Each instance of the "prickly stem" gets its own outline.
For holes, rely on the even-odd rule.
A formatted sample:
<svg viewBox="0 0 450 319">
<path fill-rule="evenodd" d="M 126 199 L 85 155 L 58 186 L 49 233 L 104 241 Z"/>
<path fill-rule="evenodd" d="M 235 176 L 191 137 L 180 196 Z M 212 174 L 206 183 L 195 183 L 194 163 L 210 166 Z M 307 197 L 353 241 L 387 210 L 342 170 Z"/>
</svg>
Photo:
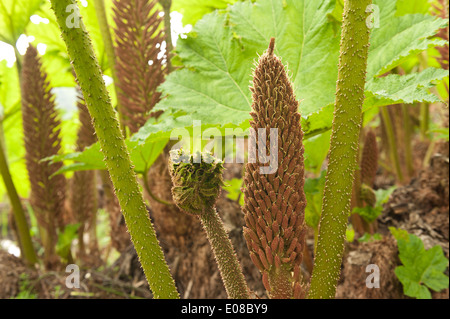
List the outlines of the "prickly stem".
<svg viewBox="0 0 450 319">
<path fill-rule="evenodd" d="M 29 266 L 32 266 L 37 263 L 37 256 L 32 244 L 29 228 L 24 210 L 11 176 L 5 154 L 2 140 L 0 138 L 0 174 L 2 177 L 13 209 L 14 219 L 17 226 L 17 230 L 21 249 L 21 254 Z"/>
<path fill-rule="evenodd" d="M 228 296 L 234 299 L 250 299 L 249 291 L 241 268 L 231 242 L 225 230 L 223 223 L 214 207 L 204 211 L 199 217 L 206 232 L 215 256 Z"/>
<path fill-rule="evenodd" d="M 358 145 L 361 122 L 361 111 L 364 100 L 364 93 L 370 30 L 366 22 L 371 0 L 344 0 L 343 21 L 340 48 L 340 54 L 335 106 L 328 168 L 324 190 L 322 212 L 319 227 L 317 250 L 308 298 L 334 298 L 340 273 L 344 244 L 355 170 L 357 163 Z"/>
<path fill-rule="evenodd" d="M 66 13 L 66 8 L 78 8 L 75 0 L 52 0 L 51 3 L 61 30 L 63 39 L 66 44 L 69 56 L 72 62 L 91 117 L 93 122 L 97 137 L 101 146 L 105 161 L 133 243 L 152 292 L 155 298 L 179 298 L 174 282 L 164 258 L 164 255 L 158 241 L 141 193 L 125 143 L 103 79 L 99 65 L 92 46 L 91 41 L 80 16 L 75 16 L 79 25 L 68 23 L 73 15 L 73 10 Z"/>
</svg>

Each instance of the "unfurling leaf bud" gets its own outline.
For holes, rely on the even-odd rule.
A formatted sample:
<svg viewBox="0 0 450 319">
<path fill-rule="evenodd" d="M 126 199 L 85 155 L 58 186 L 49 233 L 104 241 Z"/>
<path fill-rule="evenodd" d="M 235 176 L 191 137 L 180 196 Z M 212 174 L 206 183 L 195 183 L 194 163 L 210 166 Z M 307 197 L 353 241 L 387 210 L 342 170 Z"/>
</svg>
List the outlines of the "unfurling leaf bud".
<svg viewBox="0 0 450 319">
<path fill-rule="evenodd" d="M 215 158 L 211 154 L 198 152 L 192 156 L 188 151 L 181 150 L 174 150 L 170 152 L 169 169 L 173 184 L 172 193 L 174 201 L 179 208 L 193 215 L 198 215 L 202 214 L 204 210 L 214 206 L 219 195 L 222 187 L 224 185 L 222 175 L 223 169 L 223 165 L 221 161 Z"/>
<path fill-rule="evenodd" d="M 180 149 L 176 150 L 170 152 L 169 169 L 173 184 L 172 193 L 174 201 L 178 207 L 188 213 L 198 216 L 207 235 L 215 256 L 224 285 L 229 297 L 234 298 L 245 299 L 249 298 L 249 291 L 243 273 L 231 242 L 220 218 L 215 208 L 215 204 L 224 183 L 222 178 L 223 166 L 221 161 L 215 158 L 209 153 L 202 153 L 198 152 L 193 155 Z M 249 233 L 245 236 L 257 236 Z M 258 258 L 256 255 L 251 258 Z"/>
</svg>

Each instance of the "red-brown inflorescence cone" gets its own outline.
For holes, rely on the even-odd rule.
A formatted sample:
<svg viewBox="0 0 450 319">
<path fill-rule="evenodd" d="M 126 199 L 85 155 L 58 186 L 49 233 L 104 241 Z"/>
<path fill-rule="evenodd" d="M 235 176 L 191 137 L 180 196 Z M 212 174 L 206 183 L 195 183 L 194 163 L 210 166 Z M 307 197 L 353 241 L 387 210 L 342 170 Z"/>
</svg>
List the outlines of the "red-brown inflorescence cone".
<svg viewBox="0 0 450 319">
<path fill-rule="evenodd" d="M 163 64 L 163 57 L 157 57 L 160 53 L 160 47 L 164 39 L 161 26 L 162 20 L 156 7 L 157 0 L 115 0 L 113 8 L 114 12 L 116 43 L 115 47 L 116 57 L 116 67 L 119 91 L 118 95 L 126 126 L 134 133 L 143 125 L 150 116 L 156 116 L 160 113 L 150 114 L 151 110 L 160 98 L 160 93 L 155 90 L 163 81 L 166 70 Z"/>
<path fill-rule="evenodd" d="M 73 216 L 76 222 L 81 223 L 78 232 L 79 256 L 85 260 L 93 260 L 98 257 L 97 244 L 96 238 L 90 238 L 89 244 L 90 252 L 89 256 L 86 254 L 83 237 L 85 230 L 91 229 L 91 235 L 96 230 L 90 228 L 95 226 L 94 220 L 96 216 L 97 207 L 96 180 L 95 176 L 96 172 L 91 170 L 84 171 L 75 171 L 71 183 L 71 188 L 70 205 L 72 209 Z M 96 141 L 95 131 L 84 99 L 81 90 L 77 87 L 77 92 L 78 96 L 77 105 L 79 113 L 80 126 L 78 130 L 76 145 L 76 151 L 81 152 L 87 147 L 95 143 Z"/>
<path fill-rule="evenodd" d="M 432 5 L 436 11 L 435 14 L 444 19 L 448 20 L 449 16 L 449 11 L 448 0 L 439 0 Z M 449 47 L 448 43 L 441 47 L 436 47 L 440 54 L 441 55 L 437 59 L 440 64 L 442 68 L 448 70 L 449 68 Z M 436 35 L 444 40 L 449 41 L 449 25 L 445 28 L 440 29 Z"/>
<path fill-rule="evenodd" d="M 376 136 L 374 132 L 371 130 L 367 132 L 365 138 L 364 145 L 362 153 L 361 162 L 361 182 L 367 186 L 372 187 L 375 180 L 376 174 L 378 167 L 378 149 L 377 145 Z"/>
<path fill-rule="evenodd" d="M 30 201 L 39 224 L 47 232 L 44 244 L 45 252 L 44 262 L 47 268 L 55 268 L 57 261 L 54 249 L 57 238 L 56 228 L 63 227 L 63 218 L 66 182 L 64 175 L 58 175 L 51 177 L 56 171 L 62 167 L 62 163 L 50 163 L 46 161 L 41 162 L 42 159 L 59 153 L 61 147 L 60 128 L 60 121 L 57 114 L 54 101 L 47 75 L 43 69 L 36 50 L 33 46 L 29 46 L 23 60 L 22 79 L 22 114 L 24 133 L 24 141 L 26 153 L 26 162 L 31 188 Z"/>
<path fill-rule="evenodd" d="M 304 171 L 302 135 L 298 105 L 289 79 L 282 63 L 274 54 L 274 39 L 272 38 L 269 48 L 260 58 L 253 75 L 253 87 L 251 88 L 253 101 L 251 115 L 253 119 L 250 123 L 252 128 L 258 133 L 258 128 L 265 128 L 267 140 L 265 144 L 258 142 L 254 134 L 250 137 L 256 145 L 257 149 L 249 152 L 249 161 L 246 165 L 244 194 L 245 198 L 244 210 L 246 225 L 244 233 L 252 260 L 257 265 L 263 276 L 263 282 L 271 298 L 300 298 L 304 296 L 304 290 L 300 282 L 300 269 L 305 241 L 305 232 L 304 213 L 306 202 L 304 191 Z M 261 151 L 265 155 L 271 129 L 278 129 L 278 166 L 275 172 L 270 174 L 262 174 L 260 167 L 268 165 L 261 163 L 260 158 L 250 158 Z"/>
</svg>

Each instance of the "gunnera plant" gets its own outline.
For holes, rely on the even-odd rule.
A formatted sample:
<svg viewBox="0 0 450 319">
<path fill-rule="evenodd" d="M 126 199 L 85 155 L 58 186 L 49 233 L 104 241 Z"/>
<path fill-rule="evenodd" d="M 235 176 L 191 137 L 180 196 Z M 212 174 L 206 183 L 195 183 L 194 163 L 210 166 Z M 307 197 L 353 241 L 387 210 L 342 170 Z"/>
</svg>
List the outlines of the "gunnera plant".
<svg viewBox="0 0 450 319">
<path fill-rule="evenodd" d="M 260 57 L 253 75 L 253 87 L 251 88 L 253 101 L 251 115 L 253 119 L 250 123 L 253 130 L 266 129 L 266 137 L 268 137 L 270 128 L 278 128 L 278 167 L 274 173 L 266 174 L 261 173 L 260 166 L 265 166 L 255 154 L 263 152 L 265 154 L 269 140 L 264 141 L 251 135 L 256 149 L 249 152 L 249 163 L 246 164 L 244 197 L 245 203 L 243 209 L 246 225 L 244 233 L 252 260 L 262 273 L 263 283 L 271 298 L 303 298 L 306 290 L 301 283 L 301 270 L 302 254 L 305 243 L 305 232 L 304 213 L 306 202 L 304 191 L 304 169 L 302 135 L 300 123 L 299 105 L 295 97 L 290 80 L 280 59 L 274 55 L 274 41 L 272 37 L 268 50 Z"/>
<path fill-rule="evenodd" d="M 180 209 L 189 214 L 199 217 L 207 235 L 214 253 L 225 288 L 230 298 L 245 299 L 249 299 L 249 290 L 245 281 L 244 276 L 231 242 L 225 230 L 222 222 L 215 208 L 215 204 L 220 193 L 223 182 L 222 176 L 223 168 L 222 162 L 208 153 L 202 153 L 198 152 L 193 155 L 186 151 L 180 149 L 171 151 L 169 161 L 169 171 L 171 175 L 173 184 L 172 193 L 174 201 Z"/>
<path fill-rule="evenodd" d="M 116 26 L 114 30 L 116 42 L 115 48 L 116 58 L 116 69 L 119 90 L 118 95 L 124 122 L 129 129 L 131 133 L 135 133 L 146 122 L 149 117 L 159 115 L 159 113 L 149 113 L 160 98 L 160 93 L 155 90 L 164 81 L 165 70 L 163 59 L 160 55 L 160 47 L 164 39 L 162 20 L 157 9 L 157 0 L 115 0 L 113 3 L 114 19 Z"/>
<path fill-rule="evenodd" d="M 57 240 L 57 229 L 63 227 L 63 220 L 66 180 L 64 175 L 51 176 L 62 167 L 62 163 L 51 163 L 40 160 L 59 153 L 61 147 L 60 128 L 61 124 L 55 106 L 54 99 L 46 73 L 43 69 L 36 49 L 30 45 L 27 50 L 23 62 L 21 87 L 22 97 L 22 116 L 23 122 L 26 165 L 31 186 L 30 201 L 40 228 L 41 239 L 44 246 L 44 264 L 47 269 L 54 269 L 57 265 L 59 259 L 55 251 L 55 247 Z"/>
</svg>

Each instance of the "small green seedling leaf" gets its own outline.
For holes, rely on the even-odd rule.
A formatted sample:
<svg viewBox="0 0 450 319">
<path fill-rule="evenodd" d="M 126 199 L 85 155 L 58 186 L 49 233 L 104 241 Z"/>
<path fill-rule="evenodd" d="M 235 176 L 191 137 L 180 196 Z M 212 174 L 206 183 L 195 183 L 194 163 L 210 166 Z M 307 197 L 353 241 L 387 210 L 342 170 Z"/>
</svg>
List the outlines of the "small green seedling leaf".
<svg viewBox="0 0 450 319">
<path fill-rule="evenodd" d="M 441 246 L 436 245 L 430 249 L 426 250 L 422 241 L 419 237 L 407 233 L 405 230 L 397 229 L 390 227 L 391 234 L 396 238 L 399 251 L 399 257 L 403 265 L 396 267 L 395 272 L 403 287 L 405 295 L 419 299 L 431 299 L 431 294 L 429 290 L 440 291 L 449 287 L 449 279 L 444 273 L 448 265 L 448 261 L 445 257 Z"/>
<path fill-rule="evenodd" d="M 382 235 L 378 233 L 372 234 L 368 233 L 364 233 L 364 235 L 359 238 L 358 237 L 358 242 L 362 242 L 360 243 L 367 242 L 373 242 L 378 240 L 382 240 Z"/>
<path fill-rule="evenodd" d="M 389 198 L 392 193 L 396 188 L 396 186 L 393 186 L 387 189 L 379 189 L 374 191 L 376 198 L 376 202 L 374 207 L 369 206 L 361 207 L 355 207 L 352 212 L 358 214 L 363 218 L 369 223 L 374 222 L 383 211 L 383 204 L 387 202 Z"/>
<path fill-rule="evenodd" d="M 73 240 L 77 237 L 77 232 L 81 224 L 79 223 L 75 223 L 77 224 L 70 224 L 65 226 L 64 231 L 58 234 L 58 239 L 56 247 L 57 254 L 64 258 L 67 258 L 68 254 L 69 254 L 71 245 Z"/>
<path fill-rule="evenodd" d="M 352 242 L 354 241 L 355 237 L 355 232 L 351 224 L 350 223 L 347 227 L 346 234 L 346 241 L 351 243 Z"/>
</svg>

